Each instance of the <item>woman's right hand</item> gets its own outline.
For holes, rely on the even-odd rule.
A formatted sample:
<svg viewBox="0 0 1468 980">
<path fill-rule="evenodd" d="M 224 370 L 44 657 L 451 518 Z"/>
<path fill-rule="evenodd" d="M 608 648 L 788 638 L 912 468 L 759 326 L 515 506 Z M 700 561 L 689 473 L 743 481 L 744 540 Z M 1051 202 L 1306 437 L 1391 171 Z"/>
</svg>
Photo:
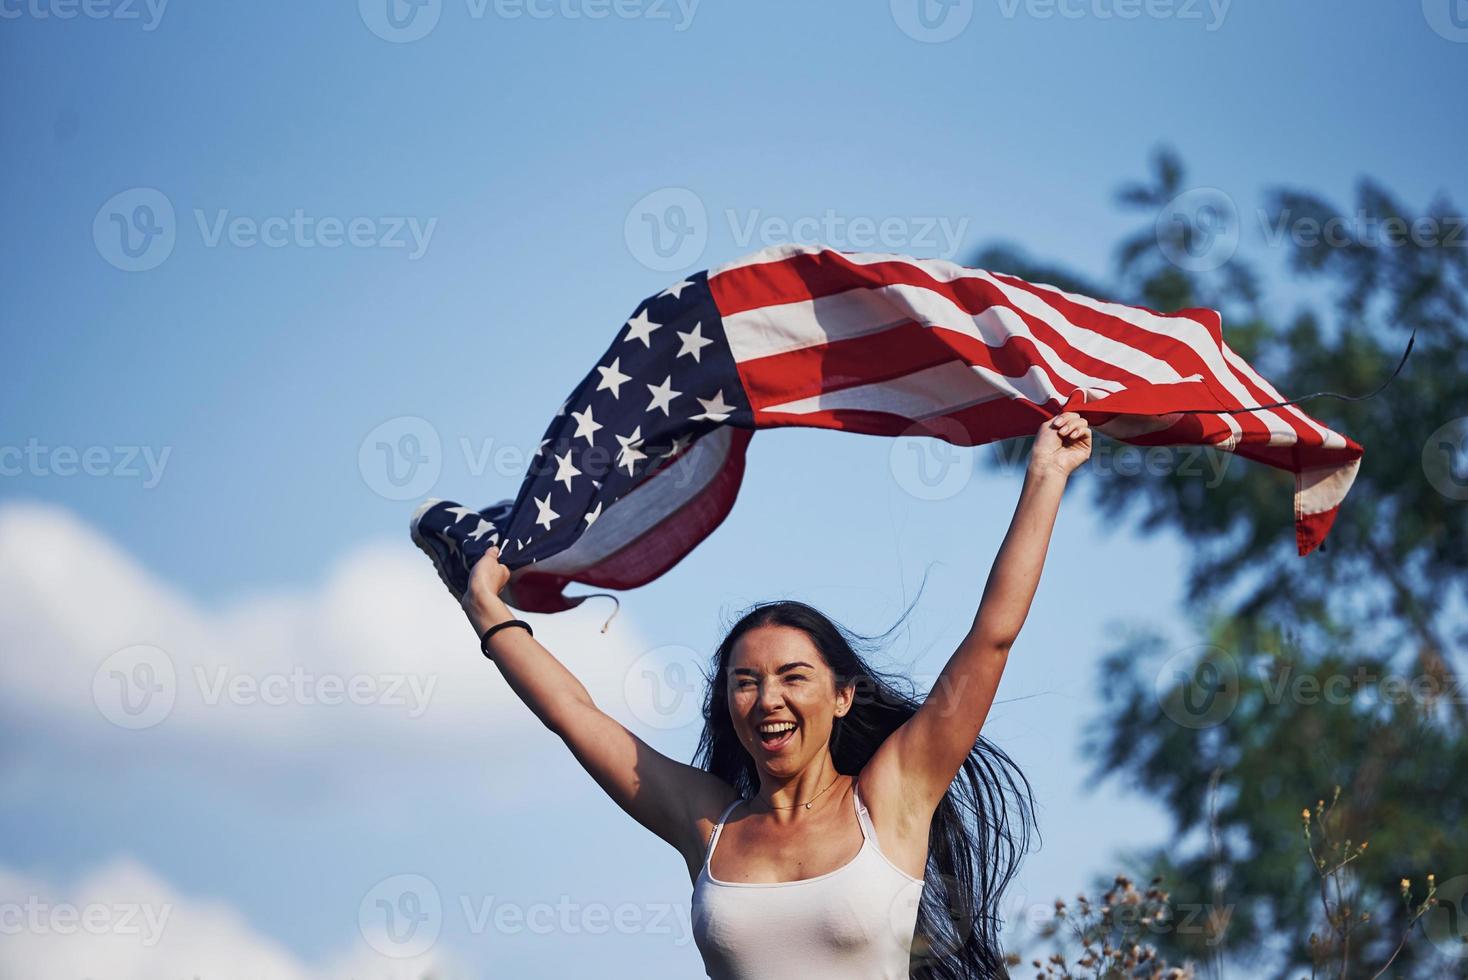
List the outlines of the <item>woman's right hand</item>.
<svg viewBox="0 0 1468 980">
<path fill-rule="evenodd" d="M 469 582 L 462 601 L 463 608 L 478 631 L 482 632 L 486 627 L 483 622 L 487 614 L 493 614 L 503 608 L 503 603 L 498 597 L 510 578 L 510 570 L 499 561 L 499 547 L 491 547 L 475 564 L 471 570 Z"/>
</svg>

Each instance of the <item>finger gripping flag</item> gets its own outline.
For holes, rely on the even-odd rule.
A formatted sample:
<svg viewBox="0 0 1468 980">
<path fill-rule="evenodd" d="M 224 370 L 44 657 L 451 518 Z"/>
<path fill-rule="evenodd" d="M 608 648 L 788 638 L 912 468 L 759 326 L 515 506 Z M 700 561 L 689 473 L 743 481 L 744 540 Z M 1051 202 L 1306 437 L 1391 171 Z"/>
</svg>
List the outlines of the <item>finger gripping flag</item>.
<svg viewBox="0 0 1468 980">
<path fill-rule="evenodd" d="M 1224 343 L 1219 313 L 1201 308 L 1165 313 L 1099 300 L 946 261 L 839 251 L 821 246 L 782 245 L 682 280 L 639 304 L 609 347 L 551 420 L 516 498 L 476 511 L 445 501 L 428 501 L 413 518 L 413 534 L 455 596 L 462 596 L 472 564 L 493 545 L 513 574 L 502 595 L 515 608 L 536 612 L 564 611 L 586 598 L 562 593 L 570 582 L 621 590 L 648 583 L 669 569 L 717 527 L 735 503 L 752 432 L 776 426 L 809 426 L 888 436 L 927 435 L 965 447 L 1034 434 L 1044 419 L 1075 410 L 1107 436 L 1135 445 L 1209 445 L 1295 474 L 1294 513 L 1298 555 L 1306 555 L 1323 541 L 1359 468 L 1363 447 L 1287 404 L 1276 389 Z"/>
</svg>

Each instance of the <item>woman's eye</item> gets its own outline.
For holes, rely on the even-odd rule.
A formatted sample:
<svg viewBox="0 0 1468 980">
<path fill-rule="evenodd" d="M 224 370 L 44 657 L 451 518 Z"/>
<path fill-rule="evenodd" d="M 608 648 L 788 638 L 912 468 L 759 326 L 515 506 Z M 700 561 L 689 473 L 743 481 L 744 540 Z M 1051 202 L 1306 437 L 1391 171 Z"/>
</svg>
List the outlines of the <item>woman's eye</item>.
<svg viewBox="0 0 1468 980">
<path fill-rule="evenodd" d="M 792 675 L 788 680 L 795 681 L 804 681 L 808 679 L 803 675 Z"/>
</svg>

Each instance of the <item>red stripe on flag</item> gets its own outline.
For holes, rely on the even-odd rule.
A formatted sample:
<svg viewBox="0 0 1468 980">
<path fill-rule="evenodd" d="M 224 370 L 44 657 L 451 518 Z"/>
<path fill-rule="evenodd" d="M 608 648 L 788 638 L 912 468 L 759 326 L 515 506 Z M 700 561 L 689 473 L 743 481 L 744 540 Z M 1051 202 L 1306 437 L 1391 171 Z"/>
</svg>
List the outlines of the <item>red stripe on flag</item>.
<svg viewBox="0 0 1468 980">
<path fill-rule="evenodd" d="M 1008 378 L 1019 378 L 1037 368 L 1046 373 L 1054 389 L 1067 393 L 1076 386 L 1057 375 L 1029 337 L 1011 336 L 1001 347 L 990 347 L 978 339 L 940 327 L 929 328 L 910 321 L 879 333 L 841 340 L 797 350 L 739 362 L 737 367 L 752 406 L 757 410 L 834 391 L 889 381 L 944 364 L 958 362 L 986 369 Z"/>
<path fill-rule="evenodd" d="M 833 409 L 800 414 L 763 411 L 754 413 L 759 428 L 783 426 L 816 427 L 883 436 L 932 436 L 959 446 L 975 446 L 1002 439 L 1034 435 L 1044 420 L 1057 414 L 1059 401 L 1042 404 L 1000 396 L 926 419 L 914 420 L 893 413 L 856 409 Z"/>
</svg>

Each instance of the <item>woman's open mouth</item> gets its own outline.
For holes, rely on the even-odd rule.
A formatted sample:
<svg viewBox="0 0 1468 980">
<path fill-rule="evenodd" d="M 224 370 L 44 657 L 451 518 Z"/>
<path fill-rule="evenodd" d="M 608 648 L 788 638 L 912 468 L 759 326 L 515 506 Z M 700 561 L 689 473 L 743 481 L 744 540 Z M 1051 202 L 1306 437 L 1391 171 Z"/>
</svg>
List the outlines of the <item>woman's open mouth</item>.
<svg viewBox="0 0 1468 980">
<path fill-rule="evenodd" d="M 767 752 L 778 752 L 792 739 L 797 727 L 792 723 L 782 723 L 774 726 L 772 731 L 767 731 L 762 728 L 759 732 L 759 739 L 762 746 Z"/>
</svg>

